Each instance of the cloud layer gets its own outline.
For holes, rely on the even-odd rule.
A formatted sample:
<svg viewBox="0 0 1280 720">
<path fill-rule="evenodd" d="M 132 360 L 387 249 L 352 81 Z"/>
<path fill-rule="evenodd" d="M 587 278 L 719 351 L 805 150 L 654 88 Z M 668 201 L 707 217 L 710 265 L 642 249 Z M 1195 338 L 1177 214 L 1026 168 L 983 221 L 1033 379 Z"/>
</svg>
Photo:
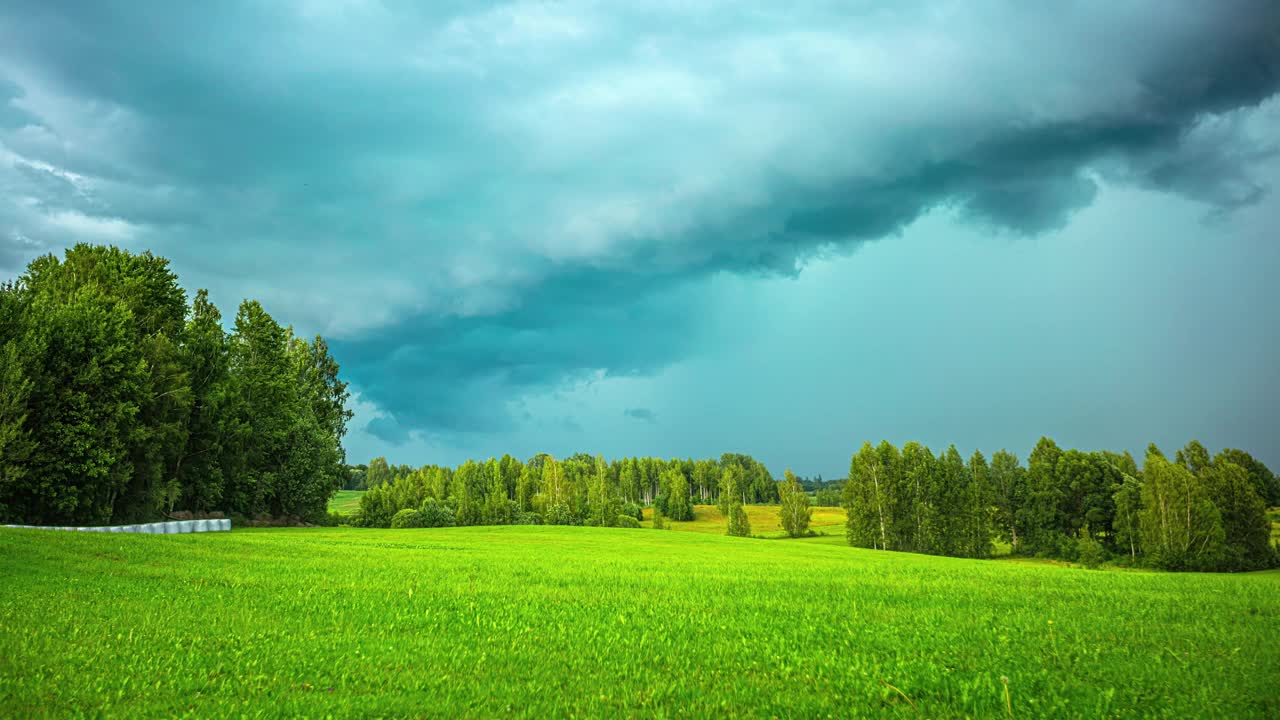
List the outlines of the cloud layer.
<svg viewBox="0 0 1280 720">
<path fill-rule="evenodd" d="M 795 275 L 809 263 L 898 233 L 930 210 L 945 209 L 964 222 L 1020 237 L 1059 228 L 1095 199 L 1099 180 L 1175 194 L 1223 211 L 1260 202 L 1267 191 L 1251 169 L 1274 154 L 1274 133 L 1257 127 L 1248 111 L 1280 90 L 1280 6 L 1265 0 L 1233 0 L 1172 8 L 1159 2 L 1040 5 L 998 2 L 814 3 L 785 11 L 775 3 L 645 3 L 641 9 L 596 2 L 443 3 L 347 2 L 216 3 L 205 7 L 140 1 L 91 3 L 70 14 L 42 2 L 10 2 L 0 17 L 0 268 L 13 270 L 35 254 L 84 240 L 155 249 L 225 302 L 252 295 L 304 329 L 325 332 L 364 400 L 380 409 L 369 430 L 388 440 L 509 430 L 525 421 L 524 398 L 588 377 L 647 375 L 704 351 L 712 338 L 713 276 Z M 634 406 L 630 418 L 655 421 Z"/>
</svg>

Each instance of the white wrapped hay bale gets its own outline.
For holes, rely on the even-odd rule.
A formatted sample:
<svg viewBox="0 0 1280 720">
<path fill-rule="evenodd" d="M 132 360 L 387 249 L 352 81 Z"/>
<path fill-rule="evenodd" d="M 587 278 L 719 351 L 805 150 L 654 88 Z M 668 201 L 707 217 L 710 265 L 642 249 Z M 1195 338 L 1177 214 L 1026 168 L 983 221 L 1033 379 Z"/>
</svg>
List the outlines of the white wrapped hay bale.
<svg viewBox="0 0 1280 720">
<path fill-rule="evenodd" d="M 26 529 L 59 530 L 73 532 L 95 532 L 153 534 L 178 534 L 208 532 L 223 532 L 231 530 L 231 520 L 225 519 L 210 519 L 175 521 L 115 526 L 74 527 L 60 526 L 4 525 L 5 528 Z"/>
</svg>

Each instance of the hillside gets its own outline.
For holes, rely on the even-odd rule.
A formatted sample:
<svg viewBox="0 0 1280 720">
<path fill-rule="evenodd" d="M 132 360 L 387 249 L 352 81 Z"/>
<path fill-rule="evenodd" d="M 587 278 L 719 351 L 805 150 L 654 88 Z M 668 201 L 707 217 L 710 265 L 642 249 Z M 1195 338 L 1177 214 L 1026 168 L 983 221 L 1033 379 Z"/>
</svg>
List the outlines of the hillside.
<svg viewBox="0 0 1280 720">
<path fill-rule="evenodd" d="M 0 627 L 0 703 L 13 714 L 125 716 L 222 715 L 628 716 L 915 716 L 907 697 L 926 717 L 1015 717 L 1103 715 L 1187 717 L 1212 708 L 1220 717 L 1275 717 L 1280 710 L 1280 648 L 1274 641 L 1280 617 L 1280 575 L 1113 573 L 876 552 L 808 542 L 765 542 L 695 533 L 560 527 L 477 527 L 442 530 L 240 530 L 220 535 L 142 536 L 0 531 Z"/>
</svg>

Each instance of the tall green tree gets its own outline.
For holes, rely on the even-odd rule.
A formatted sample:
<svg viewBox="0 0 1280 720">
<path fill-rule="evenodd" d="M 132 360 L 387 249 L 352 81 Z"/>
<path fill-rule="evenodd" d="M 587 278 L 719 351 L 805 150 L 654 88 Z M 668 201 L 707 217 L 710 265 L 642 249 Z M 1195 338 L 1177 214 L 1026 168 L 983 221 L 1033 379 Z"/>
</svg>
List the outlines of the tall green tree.
<svg viewBox="0 0 1280 720">
<path fill-rule="evenodd" d="M 715 495 L 715 488 L 719 475 L 719 470 L 717 461 L 713 459 L 703 459 L 695 462 L 693 474 L 693 485 L 697 488 L 698 498 L 704 505 Z"/>
<path fill-rule="evenodd" d="M 27 409 L 32 385 L 26 374 L 24 358 L 21 352 L 23 331 L 21 302 L 18 297 L 17 290 L 11 283 L 0 285 L 0 391 L 0 521 L 22 520 L 19 510 L 7 506 L 18 500 L 25 491 L 26 467 L 33 443 L 27 424 Z"/>
<path fill-rule="evenodd" d="M 385 457 L 375 457 L 368 464 L 368 468 L 366 472 L 366 487 L 369 489 L 390 483 L 393 475 Z"/>
<path fill-rule="evenodd" d="M 808 495 L 801 486 L 793 472 L 788 468 L 784 473 L 784 480 L 780 482 L 777 493 L 780 499 L 779 517 L 781 525 L 790 537 L 799 537 L 805 535 L 808 531 L 812 514 Z"/>
<path fill-rule="evenodd" d="M 290 334 L 255 301 L 245 300 L 238 310 L 229 344 L 231 378 L 226 412 L 228 421 L 226 464 L 226 494 L 230 509 L 249 515 L 268 512 L 276 496 L 274 489 L 288 451 L 287 446 L 300 403 L 297 395 L 289 349 Z"/>
<path fill-rule="evenodd" d="M 186 425 L 185 442 L 175 461 L 174 476 L 183 488 L 182 507 L 203 512 L 218 507 L 223 497 L 225 481 L 223 471 L 224 436 L 226 432 L 224 417 L 229 378 L 228 340 L 221 324 L 221 314 L 208 298 L 207 290 L 199 290 L 192 304 L 189 318 L 183 333 L 183 356 L 190 388 L 191 403 Z"/>
<path fill-rule="evenodd" d="M 1115 544 L 1122 552 L 1128 552 L 1131 560 L 1136 560 L 1140 548 L 1142 497 L 1142 483 L 1132 476 L 1126 475 L 1114 495 L 1115 518 L 1114 522 Z"/>
<path fill-rule="evenodd" d="M 571 520 L 569 509 L 570 496 L 572 491 L 571 484 L 566 477 L 564 466 L 553 457 L 547 457 L 542 466 L 541 491 L 535 503 L 536 508 L 549 520 L 552 515 L 559 519 Z"/>
<path fill-rule="evenodd" d="M 22 359 L 28 398 L 22 425 L 32 441 L 23 464 L 20 484 L 8 486 L 9 496 L 0 500 L 11 516 L 32 524 L 96 524 L 122 517 L 116 506 L 129 491 L 134 470 L 129 453 L 137 433 L 136 420 L 149 388 L 146 360 L 134 341 L 133 316 L 125 303 L 100 291 L 96 284 L 84 284 L 62 293 L 55 288 L 34 287 L 25 310 L 24 332 L 14 347 Z"/>
<path fill-rule="evenodd" d="M 741 504 L 740 488 L 745 479 L 741 466 L 735 464 L 731 465 L 722 464 L 722 471 L 718 487 L 718 501 L 717 506 L 723 516 L 728 519 L 734 503 Z"/>
<path fill-rule="evenodd" d="M 677 464 L 669 468 L 661 474 L 662 484 L 667 493 L 666 514 L 671 520 L 690 521 L 694 519 L 693 507 L 690 500 L 688 482 L 686 476 Z"/>
<path fill-rule="evenodd" d="M 1140 517 L 1141 548 L 1155 566 L 1173 570 L 1206 570 L 1215 568 L 1221 560 L 1225 536 L 1219 511 L 1210 498 L 1204 483 L 1183 464 L 1169 462 L 1160 454 L 1149 452 L 1144 463 Z"/>
<path fill-rule="evenodd" d="M 1087 527 L 1091 539 L 1113 546 L 1112 528 L 1115 514 L 1114 495 L 1123 480 L 1123 473 L 1102 453 L 1084 453 L 1077 450 L 1068 450 L 1062 453 L 1055 468 L 1061 501 L 1060 513 L 1063 533 L 1075 538 Z"/>
<path fill-rule="evenodd" d="M 530 464 L 526 464 L 521 467 L 516 486 L 515 497 L 518 512 L 528 512 L 532 510 L 533 499 L 539 492 L 541 471 Z"/>
<path fill-rule="evenodd" d="M 319 430 L 332 440 L 341 462 L 345 464 L 346 458 L 341 442 L 347 431 L 347 424 L 354 414 L 345 406 L 350 397 L 347 383 L 339 378 L 339 365 L 329 352 L 328 345 L 322 336 L 317 335 L 310 343 L 300 340 L 296 342 L 293 360 L 303 401 L 308 404 Z"/>
<path fill-rule="evenodd" d="M 889 532 L 893 525 L 893 498 L 890 492 L 889 483 L 882 456 L 869 442 L 864 442 L 860 450 L 851 459 L 849 475 L 843 491 L 843 498 L 846 511 L 846 537 L 851 545 L 882 549 L 889 548 Z"/>
<path fill-rule="evenodd" d="M 918 442 L 911 441 L 904 444 L 901 454 L 900 479 L 899 489 L 894 498 L 889 547 L 907 552 L 927 552 L 930 545 L 930 535 L 932 531 L 932 509 L 929 505 L 929 494 L 934 458 L 930 450 Z"/>
<path fill-rule="evenodd" d="M 743 506 L 740 486 L 744 481 L 744 473 L 740 464 L 722 464 L 724 468 L 721 477 L 719 491 L 719 508 L 726 521 L 726 534 L 733 536 L 750 536 L 750 525 Z"/>
<path fill-rule="evenodd" d="M 970 481 L 968 468 L 955 446 L 951 445 L 936 460 L 928 487 L 929 504 L 934 519 L 931 540 L 927 552 L 954 556 L 964 554 L 967 544 L 967 524 L 969 508 Z"/>
<path fill-rule="evenodd" d="M 500 474 L 489 478 L 489 485 L 484 497 L 484 501 L 481 513 L 483 523 L 487 525 L 504 525 L 509 524 L 514 520 L 513 507 L 513 502 L 509 499 Z"/>
<path fill-rule="evenodd" d="M 904 483 L 902 455 L 897 447 L 887 440 L 883 440 L 875 447 L 881 473 L 878 479 L 879 490 L 878 495 L 882 498 L 885 521 L 887 531 L 882 537 L 882 547 L 892 550 L 895 535 L 894 526 L 899 522 L 895 513 L 899 503 L 899 496 L 904 493 Z"/>
<path fill-rule="evenodd" d="M 1065 524 L 1062 511 L 1065 494 L 1058 483 L 1057 464 L 1062 455 L 1061 449 L 1049 438 L 1042 436 L 1029 456 L 1027 474 L 1027 495 L 1019 521 L 1024 531 L 1024 547 L 1028 552 L 1057 554 L 1070 539 L 1063 529 Z"/>
<path fill-rule="evenodd" d="M 607 465 L 602 457 L 597 456 L 591 485 L 589 501 L 591 524 L 602 527 L 617 527 L 622 504 L 613 485 L 609 480 Z"/>
<path fill-rule="evenodd" d="M 1193 439 L 1183 448 L 1177 451 L 1175 457 L 1175 462 L 1197 475 L 1204 473 L 1211 465 L 1210 453 L 1199 441 Z"/>
<path fill-rule="evenodd" d="M 457 526 L 467 526 L 479 524 L 482 518 L 482 491 L 483 484 L 481 468 L 478 463 L 468 460 L 456 469 L 451 479 L 449 501 L 455 512 Z"/>
<path fill-rule="evenodd" d="M 1214 457 L 1213 464 L 1217 465 L 1223 462 L 1230 462 L 1246 470 L 1250 481 L 1259 497 L 1269 506 L 1280 506 L 1280 480 L 1270 471 L 1268 467 L 1243 450 L 1229 448 L 1222 451 Z"/>
<path fill-rule="evenodd" d="M 499 471 L 502 483 L 506 493 L 513 498 L 516 496 L 516 490 L 519 479 L 523 469 L 523 465 L 517 458 L 505 453 L 499 461 Z"/>
<path fill-rule="evenodd" d="M 121 518 L 141 517 L 168 503 L 177 492 L 171 469 L 185 442 L 184 428 L 191 399 L 178 345 L 186 314 L 186 299 L 166 259 L 144 253 L 135 255 L 115 248 L 80 244 L 67 250 L 62 260 L 50 254 L 31 262 L 22 280 L 26 290 L 52 304 L 70 303 L 77 292 L 90 288 L 107 302 L 119 302 L 127 317 L 120 328 L 129 351 L 141 358 L 142 369 L 131 404 L 137 406 L 124 441 L 128 468 L 124 473 L 124 486 L 114 493 L 111 503 L 111 516 Z"/>
<path fill-rule="evenodd" d="M 627 458 L 622 465 L 619 482 L 624 500 L 637 503 L 641 502 L 640 484 L 641 485 L 640 475 L 635 458 Z"/>
<path fill-rule="evenodd" d="M 1204 468 L 1203 476 L 1207 486 L 1207 491 L 1219 513 L 1224 533 L 1222 568 L 1235 571 L 1263 569 L 1272 566 L 1276 558 L 1270 541 L 1271 528 L 1263 499 L 1259 497 L 1246 469 L 1232 462 L 1222 460 Z"/>
<path fill-rule="evenodd" d="M 992 554 L 992 530 L 993 497 L 991 489 L 990 470 L 985 457 L 980 451 L 975 450 L 968 463 L 968 477 L 969 485 L 967 495 L 965 554 L 969 557 L 985 558 Z"/>
</svg>

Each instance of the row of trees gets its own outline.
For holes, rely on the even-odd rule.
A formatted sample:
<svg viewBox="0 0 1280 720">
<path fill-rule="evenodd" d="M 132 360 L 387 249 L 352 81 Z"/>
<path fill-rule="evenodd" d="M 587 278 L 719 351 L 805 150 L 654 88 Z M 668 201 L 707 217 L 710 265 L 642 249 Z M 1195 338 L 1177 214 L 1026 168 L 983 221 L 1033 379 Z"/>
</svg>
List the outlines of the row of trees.
<svg viewBox="0 0 1280 720">
<path fill-rule="evenodd" d="M 1212 458 L 1201 444 L 1193 440 L 1170 461 L 1152 444 L 1141 469 L 1129 453 L 1066 451 L 1045 437 L 1036 444 L 1024 468 L 1015 454 L 1001 450 L 988 461 L 979 450 L 966 461 L 953 446 L 937 455 L 918 443 L 908 443 L 900 450 L 886 441 L 875 447 L 866 442 L 851 460 L 849 478 L 843 490 L 848 542 L 856 546 L 966 557 L 989 557 L 995 538 L 1008 542 L 1013 552 L 1071 559 L 1126 555 L 1133 561 L 1173 570 L 1249 570 L 1275 565 L 1277 552 L 1271 545 L 1266 503 L 1280 503 L 1280 484 L 1266 466 L 1241 450 L 1227 449 Z"/>
<path fill-rule="evenodd" d="M 190 304 L 167 260 L 148 253 L 134 254 L 111 247 L 76 245 L 61 259 L 51 255 L 35 259 L 17 281 L 0 286 L 0 519 L 28 524 L 86 524 L 148 520 L 179 510 L 319 518 L 346 472 L 341 442 L 350 414 L 344 406 L 349 393 L 321 336 L 309 342 L 275 321 L 255 300 L 240 304 L 231 333 L 224 331 L 221 314 L 201 289 Z"/>
<path fill-rule="evenodd" d="M 651 504 L 657 513 L 674 520 L 692 520 L 694 503 L 747 504 L 777 502 L 779 490 L 765 466 L 748 455 L 727 453 L 717 460 L 626 458 L 606 462 L 602 457 L 579 453 L 561 460 L 543 453 L 523 462 L 509 455 L 482 462 L 470 460 L 455 468 L 432 465 L 415 468 L 390 465 L 381 457 L 354 473 L 368 489 L 352 522 L 366 527 L 388 527 L 398 512 L 408 509 L 423 511 L 428 500 L 452 514 L 452 524 L 467 525 L 525 523 L 617 525 L 619 516 L 637 516 L 638 508 Z"/>
</svg>

